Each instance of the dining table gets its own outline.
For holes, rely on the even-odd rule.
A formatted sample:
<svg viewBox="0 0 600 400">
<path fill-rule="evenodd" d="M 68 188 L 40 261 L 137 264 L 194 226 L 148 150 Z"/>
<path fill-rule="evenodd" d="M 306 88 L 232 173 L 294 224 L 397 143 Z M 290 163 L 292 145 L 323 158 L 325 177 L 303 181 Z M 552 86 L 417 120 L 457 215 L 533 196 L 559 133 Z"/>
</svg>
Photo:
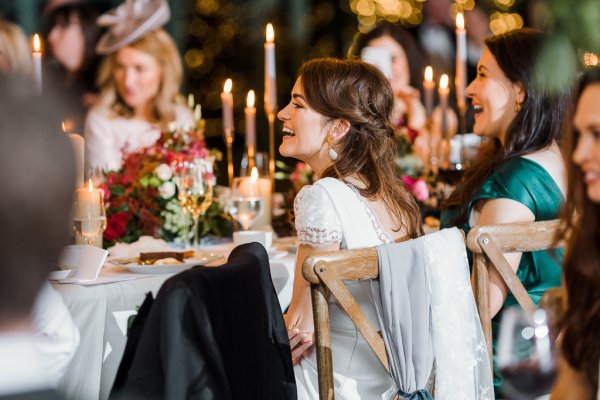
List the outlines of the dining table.
<svg viewBox="0 0 600 400">
<path fill-rule="evenodd" d="M 80 333 L 80 344 L 59 386 L 59 390 L 68 398 L 83 400 L 103 400 L 108 398 L 127 342 L 127 328 L 129 319 L 136 314 L 147 293 L 151 292 L 155 296 L 163 283 L 175 274 L 160 268 L 158 273 L 153 273 L 151 269 L 141 271 L 133 268 L 129 269 L 112 263 L 110 256 L 95 281 L 78 283 L 53 283 L 53 287 L 58 291 L 71 314 L 72 318 Z M 294 246 L 272 247 L 269 252 L 271 276 L 283 313 L 291 301 L 294 273 L 295 255 Z M 227 256 L 235 246 L 231 243 L 201 247 L 201 251 L 222 257 L 212 262 L 206 266 L 217 267 L 226 262 Z"/>
</svg>

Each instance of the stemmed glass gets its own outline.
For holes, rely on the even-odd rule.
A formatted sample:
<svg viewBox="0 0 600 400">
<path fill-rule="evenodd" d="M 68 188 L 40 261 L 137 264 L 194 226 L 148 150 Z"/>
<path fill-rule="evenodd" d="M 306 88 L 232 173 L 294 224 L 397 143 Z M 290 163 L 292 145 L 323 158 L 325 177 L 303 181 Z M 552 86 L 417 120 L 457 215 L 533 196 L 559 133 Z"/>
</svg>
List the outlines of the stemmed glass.
<svg viewBox="0 0 600 400">
<path fill-rule="evenodd" d="M 253 223 L 258 219 L 264 210 L 264 199 L 253 193 L 252 182 L 249 178 L 234 178 L 227 207 L 227 211 L 235 220 L 239 222 L 243 230 L 248 230 Z"/>
<path fill-rule="evenodd" d="M 96 237 L 103 232 L 106 227 L 106 217 L 104 204 L 103 191 L 96 189 L 88 191 L 86 189 L 82 195 L 76 197 L 74 207 L 73 222 L 75 231 L 83 237 L 86 245 L 93 245 Z"/>
<path fill-rule="evenodd" d="M 213 202 L 213 190 L 212 177 L 202 160 L 194 160 L 196 161 L 182 163 L 177 170 L 177 184 L 179 192 L 178 198 L 183 208 L 192 215 L 193 221 L 194 233 L 193 248 L 199 248 L 199 220 Z"/>
<path fill-rule="evenodd" d="M 517 307 L 513 307 L 505 311 L 501 322 L 497 353 L 497 362 L 502 372 L 504 381 L 503 390 L 510 399 L 527 400 L 549 393 L 556 376 L 556 363 L 554 347 L 548 323 L 548 318 L 546 312 L 540 308 L 532 313 L 528 313 Z"/>
</svg>

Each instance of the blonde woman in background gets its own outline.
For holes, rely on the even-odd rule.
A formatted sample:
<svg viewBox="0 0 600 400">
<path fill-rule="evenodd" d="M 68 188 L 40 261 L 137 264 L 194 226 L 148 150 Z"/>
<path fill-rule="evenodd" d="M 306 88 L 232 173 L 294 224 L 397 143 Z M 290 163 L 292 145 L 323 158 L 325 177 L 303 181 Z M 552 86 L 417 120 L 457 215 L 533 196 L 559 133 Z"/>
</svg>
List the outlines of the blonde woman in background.
<svg viewBox="0 0 600 400">
<path fill-rule="evenodd" d="M 193 126 L 193 115 L 180 101 L 179 87 L 182 80 L 182 66 L 180 57 L 172 38 L 160 27 L 168 21 L 170 14 L 167 3 L 163 0 L 127 0 L 124 4 L 101 17 L 98 23 L 109 26 L 109 31 L 98 41 L 97 52 L 107 55 L 100 66 L 98 82 L 101 91 L 97 105 L 88 113 L 85 130 L 87 170 L 117 170 L 121 168 L 124 156 L 152 145 L 159 139 L 161 131 L 173 122 L 179 127 Z"/>
<path fill-rule="evenodd" d="M 32 62 L 31 49 L 25 34 L 19 26 L 13 23 L 4 20 L 0 18 L 0 71 L 12 74 L 17 74 L 26 77 L 32 77 Z"/>
</svg>

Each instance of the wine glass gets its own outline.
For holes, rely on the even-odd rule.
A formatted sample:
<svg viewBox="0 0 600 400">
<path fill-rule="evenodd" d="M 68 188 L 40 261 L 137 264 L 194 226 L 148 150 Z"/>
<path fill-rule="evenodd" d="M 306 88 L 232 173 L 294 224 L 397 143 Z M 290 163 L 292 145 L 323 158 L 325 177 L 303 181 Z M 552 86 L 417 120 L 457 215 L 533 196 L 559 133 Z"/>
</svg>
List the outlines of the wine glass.
<svg viewBox="0 0 600 400">
<path fill-rule="evenodd" d="M 230 215 L 237 221 L 239 222 L 243 230 L 248 230 L 253 223 L 257 220 L 264 210 L 264 201 L 255 190 L 259 190 L 255 187 L 252 187 L 253 183 L 250 178 L 234 178 L 230 194 L 227 210 Z"/>
<path fill-rule="evenodd" d="M 96 189 L 84 190 L 76 196 L 74 208 L 73 220 L 74 228 L 77 234 L 81 235 L 84 239 L 86 245 L 93 245 L 96 237 L 106 229 L 106 217 L 103 194 L 102 190 Z"/>
<path fill-rule="evenodd" d="M 556 376 L 556 364 L 555 353 L 552 341 L 546 312 L 540 308 L 532 313 L 528 313 L 517 307 L 507 309 L 504 313 L 501 323 L 498 342 L 497 355 L 498 365 L 503 375 L 503 390 L 510 399 L 526 400 L 533 399 L 550 392 Z"/>
<path fill-rule="evenodd" d="M 206 211 L 212 203 L 213 197 L 213 191 L 212 176 L 201 159 L 196 161 L 183 163 L 179 168 L 176 179 L 179 192 L 178 198 L 183 208 L 192 215 L 193 220 L 194 234 L 193 247 L 199 247 L 199 219 Z"/>
</svg>

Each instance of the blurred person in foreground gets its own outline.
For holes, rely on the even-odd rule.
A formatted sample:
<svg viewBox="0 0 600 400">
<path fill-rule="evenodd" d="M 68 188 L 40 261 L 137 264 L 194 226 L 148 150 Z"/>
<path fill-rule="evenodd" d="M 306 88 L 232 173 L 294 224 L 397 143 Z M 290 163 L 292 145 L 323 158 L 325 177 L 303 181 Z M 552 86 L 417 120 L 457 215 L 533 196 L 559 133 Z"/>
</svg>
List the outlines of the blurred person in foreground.
<svg viewBox="0 0 600 400">
<path fill-rule="evenodd" d="M 117 170 L 121 168 L 124 156 L 152 145 L 160 138 L 161 130 L 166 129 L 173 123 L 179 128 L 194 127 L 192 112 L 183 104 L 179 90 L 183 73 L 181 59 L 173 40 L 162 27 L 170 17 L 170 10 L 165 0 L 128 0 L 117 8 L 100 17 L 99 23 L 108 26 L 108 31 L 101 38 L 97 47 L 98 53 L 107 55 L 100 66 L 98 81 L 101 91 L 97 104 L 89 113 L 86 120 L 85 134 L 86 164 L 88 173 L 98 170 Z"/>
<path fill-rule="evenodd" d="M 60 247 L 67 242 L 70 213 L 75 185 L 75 166 L 72 148 L 67 138 L 59 132 L 60 122 L 55 118 L 56 113 L 36 96 L 28 85 L 17 79 L 0 74 L 0 109 L 4 111 L 0 123 L 0 167 L 5 172 L 0 179 L 3 194 L 0 198 L 0 218 L 2 225 L 0 232 L 0 398 L 39 399 L 59 398 L 55 388 L 57 384 L 57 361 L 60 365 L 58 369 L 66 367 L 62 362 L 71 358 L 79 338 L 65 307 L 57 293 L 51 291 L 46 282 L 51 264 L 57 260 Z"/>
<path fill-rule="evenodd" d="M 79 332 L 60 296 L 47 282 L 43 287 L 35 304 L 33 316 L 33 325 L 38 339 L 36 345 L 44 357 L 45 368 L 51 377 L 54 385 L 58 385 L 65 374 L 66 370 L 78 347 L 80 339 Z M 25 78 L 21 85 L 31 78 L 31 52 L 26 38 L 22 31 L 17 25 L 0 20 L 0 73 L 6 74 L 4 79 Z M 9 108 L 0 108 L 3 112 L 3 118 L 9 116 Z M 4 95 L 4 102 L 11 96 L 10 89 Z M 31 101 L 39 102 L 40 98 L 36 98 Z M 56 115 L 61 114 L 54 108 Z M 60 124 L 54 126 L 59 129 Z M 9 145 L 5 150 L 11 149 Z"/>
<path fill-rule="evenodd" d="M 565 155 L 568 171 L 568 200 L 562 216 L 562 239 L 566 240 L 566 252 L 564 266 L 564 281 L 568 297 L 567 306 L 561 325 L 562 335 L 560 343 L 562 357 L 559 369 L 559 374 L 552 393 L 552 400 L 573 399 L 592 399 L 600 395 L 599 387 L 600 339 L 600 105 L 598 101 L 600 94 L 600 69 L 596 68 L 585 72 L 580 81 L 572 131 L 565 141 Z"/>
</svg>

